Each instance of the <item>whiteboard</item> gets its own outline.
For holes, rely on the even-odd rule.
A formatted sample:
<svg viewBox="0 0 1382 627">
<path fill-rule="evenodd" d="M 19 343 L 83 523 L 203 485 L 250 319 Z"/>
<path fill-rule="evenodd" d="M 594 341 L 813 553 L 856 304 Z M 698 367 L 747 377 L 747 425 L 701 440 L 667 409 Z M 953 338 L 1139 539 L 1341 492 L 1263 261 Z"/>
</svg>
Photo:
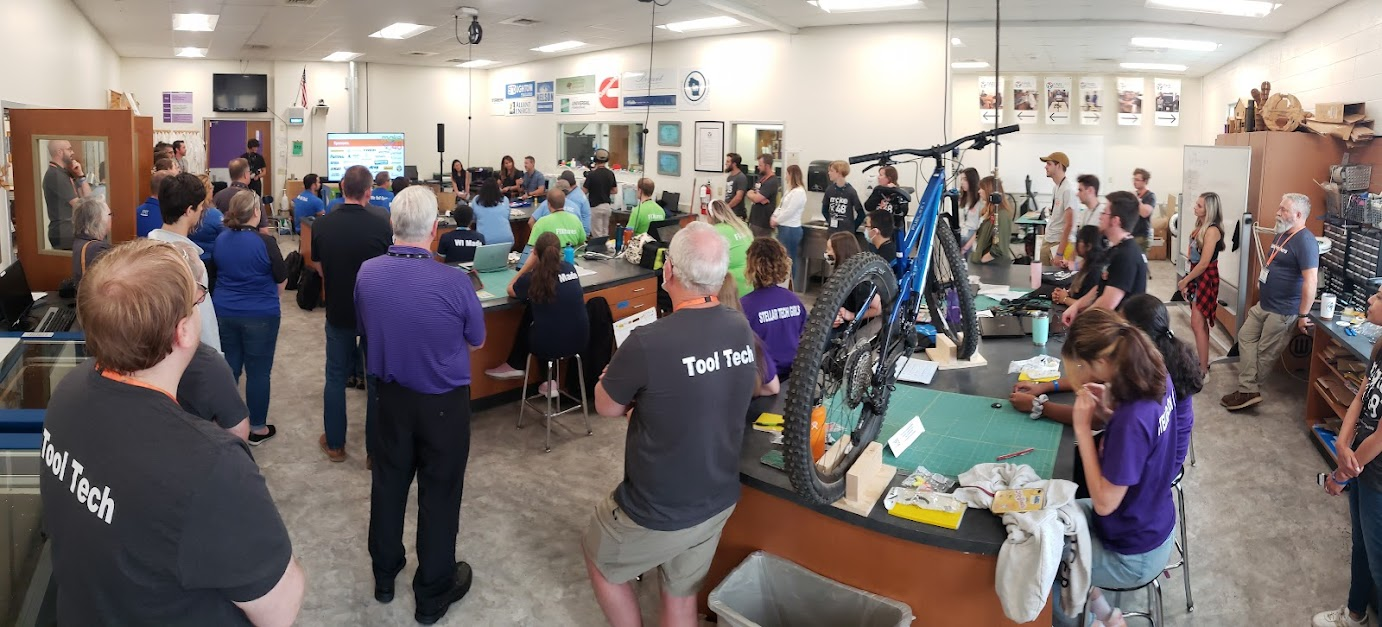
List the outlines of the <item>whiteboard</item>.
<svg viewBox="0 0 1382 627">
<path fill-rule="evenodd" d="M 1034 193 L 1049 197 L 1055 185 L 1045 174 L 1044 163 L 1039 160 L 1053 152 L 1064 152 L 1072 162 L 1066 176 L 1072 179 L 1083 174 L 1095 174 L 1102 182 L 1109 181 L 1105 175 L 1105 148 L 1103 135 L 1047 134 L 1020 132 L 1000 137 L 1001 145 L 997 150 L 999 175 L 1007 192 L 1020 195 L 1024 190 L 1024 179 L 1030 175 Z M 987 175 L 992 167 L 995 149 L 989 147 L 982 151 L 970 151 L 965 158 L 965 166 L 977 168 L 981 177 Z M 1042 206 L 1049 204 L 1049 199 Z"/>
<path fill-rule="evenodd" d="M 1194 205 L 1202 192 L 1215 192 L 1220 196 L 1225 234 L 1225 250 L 1219 255 L 1219 271 L 1221 279 L 1220 301 L 1229 303 L 1229 309 L 1238 315 L 1240 306 L 1240 273 L 1243 261 L 1251 252 L 1251 241 L 1245 232 L 1240 235 L 1241 243 L 1237 251 L 1232 251 L 1232 237 L 1247 208 L 1251 160 L 1251 148 L 1222 146 L 1184 146 L 1183 185 L 1180 207 L 1180 221 L 1177 268 L 1183 273 L 1188 271 L 1188 255 L 1191 233 L 1195 227 Z"/>
</svg>

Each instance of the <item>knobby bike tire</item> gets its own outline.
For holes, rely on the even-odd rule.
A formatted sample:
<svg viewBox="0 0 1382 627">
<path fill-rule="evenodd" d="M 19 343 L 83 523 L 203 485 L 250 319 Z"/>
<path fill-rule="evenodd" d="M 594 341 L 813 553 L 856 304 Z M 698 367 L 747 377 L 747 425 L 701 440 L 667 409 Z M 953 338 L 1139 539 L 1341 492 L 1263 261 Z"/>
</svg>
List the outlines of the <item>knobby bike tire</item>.
<svg viewBox="0 0 1382 627">
<path fill-rule="evenodd" d="M 934 241 L 939 246 L 932 249 L 933 256 L 925 283 L 925 300 L 938 334 L 944 334 L 956 342 L 958 359 L 968 359 L 977 352 L 981 335 L 973 296 L 970 291 L 965 260 L 961 255 L 959 246 L 951 230 L 937 226 Z M 944 289 L 953 289 L 957 295 L 960 319 L 958 328 L 954 328 L 952 322 L 946 318 L 947 306 L 944 296 Z M 947 277 L 940 273 L 949 273 Z"/>
<path fill-rule="evenodd" d="M 889 311 L 898 293 L 898 282 L 890 267 L 877 254 L 859 253 L 850 259 L 832 274 L 810 312 L 793 366 L 793 375 L 789 380 L 784 413 L 784 452 L 785 467 L 795 490 L 809 501 L 818 504 L 828 504 L 839 500 L 845 493 L 845 474 L 869 443 L 876 439 L 881 428 L 889 391 L 894 380 L 892 365 L 886 365 L 888 376 L 880 393 L 869 395 L 882 400 L 877 408 L 872 397 L 860 403 L 863 409 L 855 430 L 854 447 L 836 466 L 833 472 L 823 473 L 817 469 L 811 446 L 811 413 L 818 400 L 829 405 L 821 390 L 829 385 L 834 367 L 844 361 L 851 351 L 834 351 L 852 338 L 832 338 L 832 323 L 838 311 L 855 287 L 868 280 L 877 285 L 882 307 L 881 319 L 885 325 Z M 880 354 L 883 350 L 875 340 L 873 351 Z M 875 363 L 882 360 L 882 355 L 874 354 Z M 847 386 L 850 381 L 840 381 L 841 386 Z"/>
</svg>

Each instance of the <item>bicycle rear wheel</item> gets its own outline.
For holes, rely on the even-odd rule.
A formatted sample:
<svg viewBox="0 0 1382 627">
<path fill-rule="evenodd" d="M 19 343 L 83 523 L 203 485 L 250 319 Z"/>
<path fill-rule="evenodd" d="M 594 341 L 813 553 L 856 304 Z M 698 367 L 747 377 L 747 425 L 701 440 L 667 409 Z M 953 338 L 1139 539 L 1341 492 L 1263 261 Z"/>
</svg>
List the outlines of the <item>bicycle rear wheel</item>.
<svg viewBox="0 0 1382 627">
<path fill-rule="evenodd" d="M 834 271 L 811 311 L 797 353 L 787 391 L 784 415 L 784 456 L 788 475 L 797 492 L 817 505 L 833 503 L 845 494 L 845 475 L 867 445 L 878 437 L 895 375 L 894 362 L 914 345 L 913 334 L 904 335 L 886 352 L 882 346 L 883 329 L 900 285 L 889 265 L 876 255 L 860 252 Z M 856 290 L 864 292 L 875 288 L 882 307 L 882 314 L 850 331 L 831 327 L 835 317 Z M 812 414 L 819 407 L 824 413 L 825 449 L 848 433 L 852 446 L 833 467 L 825 470 L 816 465 L 819 457 L 812 447 Z"/>
<path fill-rule="evenodd" d="M 973 298 L 968 283 L 966 263 L 952 232 L 942 224 L 936 228 L 930 266 L 925 283 L 924 295 L 932 323 L 938 334 L 943 334 L 956 344 L 958 359 L 967 359 L 976 353 L 980 339 L 979 325 Z"/>
</svg>

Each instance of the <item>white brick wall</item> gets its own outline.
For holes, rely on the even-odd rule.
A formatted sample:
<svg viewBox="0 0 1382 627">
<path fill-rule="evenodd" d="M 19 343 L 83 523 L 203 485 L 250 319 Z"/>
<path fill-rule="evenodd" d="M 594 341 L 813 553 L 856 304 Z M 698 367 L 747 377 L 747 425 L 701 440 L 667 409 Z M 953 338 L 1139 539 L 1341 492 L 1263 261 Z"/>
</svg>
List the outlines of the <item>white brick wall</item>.
<svg viewBox="0 0 1382 627">
<path fill-rule="evenodd" d="M 1203 80 L 1203 100 L 1206 114 L 1203 118 L 1203 142 L 1210 143 L 1223 129 L 1227 105 L 1242 97 L 1249 97 L 1251 89 L 1265 80 L 1272 82 L 1273 91 L 1294 94 L 1309 111 L 1317 102 L 1365 102 L 1372 117 L 1382 116 L 1382 0 L 1351 0 L 1288 33 L 1280 40 L 1270 42 L 1205 76 Z"/>
</svg>

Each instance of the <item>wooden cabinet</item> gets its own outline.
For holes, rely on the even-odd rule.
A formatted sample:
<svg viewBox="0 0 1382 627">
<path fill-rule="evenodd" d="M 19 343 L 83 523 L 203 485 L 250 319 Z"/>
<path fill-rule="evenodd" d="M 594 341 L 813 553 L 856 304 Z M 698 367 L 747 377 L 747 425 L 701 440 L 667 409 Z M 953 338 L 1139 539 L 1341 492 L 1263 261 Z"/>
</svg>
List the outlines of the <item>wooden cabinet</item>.
<svg viewBox="0 0 1382 627">
<path fill-rule="evenodd" d="M 1331 320 L 1321 320 L 1317 314 L 1312 314 L 1313 330 L 1313 347 L 1311 352 L 1304 419 L 1310 441 L 1332 467 L 1338 466 L 1327 439 L 1332 441 L 1332 435 L 1337 433 L 1369 364 L 1373 348 L 1370 342 L 1361 335 L 1349 336 Z"/>
</svg>

